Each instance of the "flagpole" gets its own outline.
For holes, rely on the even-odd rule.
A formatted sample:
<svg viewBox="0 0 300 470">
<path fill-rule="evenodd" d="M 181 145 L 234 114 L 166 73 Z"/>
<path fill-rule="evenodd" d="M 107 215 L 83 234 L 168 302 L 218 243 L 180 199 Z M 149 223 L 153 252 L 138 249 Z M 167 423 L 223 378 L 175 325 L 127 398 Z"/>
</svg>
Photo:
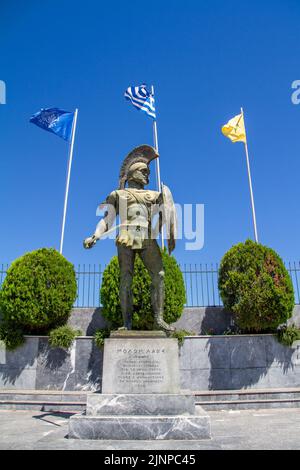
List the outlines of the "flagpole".
<svg viewBox="0 0 300 470">
<path fill-rule="evenodd" d="M 65 225 L 67 208 L 68 198 L 70 179 L 72 162 L 75 136 L 77 121 L 78 109 L 76 108 L 75 110 L 72 128 L 72 134 L 70 146 L 69 151 L 69 156 L 68 165 L 67 176 L 64 206 L 63 216 L 62 227 L 60 245 L 60 254 L 62 254 L 63 248 L 64 237 Z"/>
<path fill-rule="evenodd" d="M 257 227 L 256 222 L 256 218 L 254 200 L 253 194 L 252 183 L 250 168 L 249 158 L 247 140 L 245 123 L 244 122 L 245 130 L 245 147 L 247 166 L 248 176 L 250 192 L 251 202 L 253 220 L 255 239 L 255 241 L 258 243 Z M 241 108 L 241 112 L 244 119 L 244 115 L 243 108 Z"/>
<path fill-rule="evenodd" d="M 161 157 L 155 158 L 156 162 L 156 171 L 157 183 L 158 191 L 161 192 L 162 190 L 161 186 L 160 167 L 160 163 L 159 158 Z M 153 129 L 154 143 L 154 147 L 157 153 L 159 153 L 158 144 L 157 124 L 156 119 L 156 117 L 153 121 Z M 161 246 L 163 250 L 164 248 L 164 232 L 163 227 L 162 225 L 161 232 Z M 154 87 L 152 84 L 151 88 L 151 92 L 153 97 L 154 97 Z"/>
</svg>

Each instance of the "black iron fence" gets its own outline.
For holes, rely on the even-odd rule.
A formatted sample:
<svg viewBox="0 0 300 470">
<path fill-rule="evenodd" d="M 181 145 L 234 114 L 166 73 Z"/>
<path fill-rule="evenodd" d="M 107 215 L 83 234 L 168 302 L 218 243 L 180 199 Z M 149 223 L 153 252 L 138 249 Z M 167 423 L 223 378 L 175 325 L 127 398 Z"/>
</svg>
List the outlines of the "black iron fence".
<svg viewBox="0 0 300 470">
<path fill-rule="evenodd" d="M 222 306 L 222 301 L 219 294 L 218 285 L 218 264 L 185 264 L 179 265 L 183 274 L 186 291 L 187 300 L 186 307 L 212 306 Z M 101 305 L 100 298 L 100 288 L 102 280 L 103 271 L 106 266 L 87 264 L 77 265 L 76 273 L 77 285 L 77 297 L 74 307 L 97 307 Z M 286 267 L 291 277 L 294 288 L 295 300 L 296 305 L 300 303 L 300 293 L 299 289 L 300 283 L 300 262 L 288 262 Z M 0 288 L 2 284 L 9 266 L 2 264 L 0 267 Z"/>
<path fill-rule="evenodd" d="M 77 297 L 75 307 L 97 307 L 101 305 L 100 296 L 100 289 L 102 282 L 103 269 L 102 265 L 84 265 L 78 265 L 78 269 L 76 270 L 77 286 Z"/>
<path fill-rule="evenodd" d="M 9 265 L 7 264 L 4 264 L 0 265 L 0 289 L 1 287 L 3 282 L 6 275 L 7 269 L 8 271 Z"/>
</svg>

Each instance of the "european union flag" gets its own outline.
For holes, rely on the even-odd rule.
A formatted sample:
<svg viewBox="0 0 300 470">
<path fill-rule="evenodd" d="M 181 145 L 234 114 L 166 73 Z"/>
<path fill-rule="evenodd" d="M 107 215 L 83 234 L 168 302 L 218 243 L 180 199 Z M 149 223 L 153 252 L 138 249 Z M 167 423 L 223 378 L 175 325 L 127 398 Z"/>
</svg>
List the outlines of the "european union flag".
<svg viewBox="0 0 300 470">
<path fill-rule="evenodd" d="M 29 121 L 40 127 L 61 137 L 66 141 L 71 142 L 72 130 L 74 115 L 74 113 L 62 110 L 58 108 L 48 108 L 46 109 L 42 109 L 31 117 Z"/>
</svg>

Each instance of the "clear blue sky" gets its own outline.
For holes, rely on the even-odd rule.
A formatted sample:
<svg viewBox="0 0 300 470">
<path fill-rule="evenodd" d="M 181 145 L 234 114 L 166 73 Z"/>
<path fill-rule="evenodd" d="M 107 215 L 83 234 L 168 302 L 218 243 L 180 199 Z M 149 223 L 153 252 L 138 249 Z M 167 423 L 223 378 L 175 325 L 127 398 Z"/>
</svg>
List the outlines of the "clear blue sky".
<svg viewBox="0 0 300 470">
<path fill-rule="evenodd" d="M 30 116 L 42 107 L 59 107 L 69 110 L 79 109 L 77 137 L 75 146 L 65 238 L 64 255 L 74 263 L 106 263 L 116 251 L 113 240 L 100 242 L 93 250 L 84 251 L 81 240 L 93 232 L 98 220 L 95 214 L 96 206 L 117 186 L 120 163 L 130 149 L 140 144 L 152 142 L 151 120 L 133 108 L 122 96 L 128 86 L 146 82 L 155 86 L 162 179 L 171 189 L 177 203 L 205 203 L 205 245 L 201 251 L 185 251 L 182 240 L 174 253 L 180 263 L 218 262 L 231 245 L 253 236 L 249 191 L 243 143 L 233 144 L 220 133 L 221 126 L 244 107 L 253 180 L 259 238 L 261 242 L 274 248 L 286 261 L 299 259 L 300 145 L 300 107 L 291 103 L 292 81 L 299 79 L 300 5 L 298 0 L 244 1 L 154 0 L 145 3 L 136 1 L 56 0 L 0 0 L 0 78 L 7 84 L 7 105 L 0 105 L 0 188 L 1 200 L 0 263 L 9 262 L 26 252 L 45 246 L 59 246 L 67 161 L 67 144 L 61 139 L 29 123 Z"/>
</svg>

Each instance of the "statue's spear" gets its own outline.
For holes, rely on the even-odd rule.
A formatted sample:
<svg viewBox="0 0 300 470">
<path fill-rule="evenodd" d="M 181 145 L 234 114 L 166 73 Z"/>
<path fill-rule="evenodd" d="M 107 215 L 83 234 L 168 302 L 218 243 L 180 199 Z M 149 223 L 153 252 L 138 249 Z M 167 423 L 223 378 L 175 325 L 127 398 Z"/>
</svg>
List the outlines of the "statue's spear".
<svg viewBox="0 0 300 470">
<path fill-rule="evenodd" d="M 158 154 L 158 138 L 157 127 L 156 114 L 154 92 L 154 85 L 151 86 L 151 92 L 148 91 L 146 84 L 141 84 L 143 85 L 133 87 L 133 86 L 127 88 L 124 95 L 126 99 L 130 101 L 135 108 L 144 112 L 153 119 L 153 128 L 154 148 Z M 157 187 L 161 194 L 162 190 L 160 172 L 160 167 L 159 156 L 156 160 Z M 164 247 L 164 237 L 163 228 L 162 226 L 161 235 L 161 242 L 162 250 Z"/>
<path fill-rule="evenodd" d="M 154 143 L 154 147 L 158 155 L 159 155 L 158 142 L 157 123 L 156 118 L 156 112 L 153 121 L 153 131 Z M 156 159 L 156 166 L 157 182 L 158 192 L 162 192 L 161 178 L 160 175 L 160 157 L 159 157 L 157 158 Z M 164 232 L 163 227 L 162 225 L 161 232 L 161 246 L 163 250 L 164 248 Z M 154 105 L 154 87 L 152 84 L 151 88 L 151 92 L 153 101 L 153 107 Z"/>
</svg>

